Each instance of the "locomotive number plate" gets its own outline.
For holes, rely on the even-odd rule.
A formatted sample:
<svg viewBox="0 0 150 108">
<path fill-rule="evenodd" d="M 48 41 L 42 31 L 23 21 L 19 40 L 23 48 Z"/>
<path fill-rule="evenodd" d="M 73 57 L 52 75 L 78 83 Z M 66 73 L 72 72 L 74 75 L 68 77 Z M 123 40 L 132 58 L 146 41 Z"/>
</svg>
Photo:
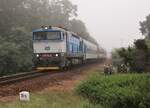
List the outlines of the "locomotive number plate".
<svg viewBox="0 0 150 108">
<path fill-rule="evenodd" d="M 49 51 L 50 49 L 49 45 L 48 47 L 45 47 L 45 50 Z"/>
</svg>

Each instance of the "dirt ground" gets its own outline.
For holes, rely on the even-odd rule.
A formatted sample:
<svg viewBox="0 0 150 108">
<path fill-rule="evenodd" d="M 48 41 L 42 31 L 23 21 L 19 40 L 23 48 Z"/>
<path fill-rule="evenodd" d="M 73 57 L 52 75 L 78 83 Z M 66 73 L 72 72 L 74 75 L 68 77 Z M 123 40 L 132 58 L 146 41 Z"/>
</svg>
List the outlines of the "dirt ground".
<svg viewBox="0 0 150 108">
<path fill-rule="evenodd" d="M 32 93 L 34 92 L 47 91 L 62 91 L 73 90 L 76 85 L 82 80 L 84 80 L 87 75 L 88 74 L 93 70 L 99 70 L 99 71 L 103 70 L 103 65 L 102 63 L 100 64 L 93 64 L 81 67 L 81 68 L 74 69 L 66 72 L 59 73 L 43 76 L 36 78 L 19 82 L 14 83 L 10 85 L 2 86 L 0 88 L 0 102 L 11 102 L 17 99 L 20 91 L 28 91 Z"/>
</svg>

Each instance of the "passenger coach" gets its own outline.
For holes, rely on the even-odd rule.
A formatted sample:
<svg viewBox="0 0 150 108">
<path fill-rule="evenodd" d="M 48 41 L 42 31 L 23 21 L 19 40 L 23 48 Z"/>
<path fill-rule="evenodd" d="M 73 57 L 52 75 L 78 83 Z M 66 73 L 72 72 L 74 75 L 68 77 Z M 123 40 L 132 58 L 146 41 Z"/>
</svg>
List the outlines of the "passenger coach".
<svg viewBox="0 0 150 108">
<path fill-rule="evenodd" d="M 51 27 L 44 27 L 34 30 L 33 31 L 33 43 L 34 57 L 33 62 L 34 60 L 34 67 L 37 69 L 60 69 L 68 67 L 72 65 L 73 64 L 80 64 L 84 63 L 88 60 L 97 59 L 99 58 L 98 50 L 98 46 L 95 44 L 82 38 L 76 34 L 72 32 L 66 30 L 62 28 L 57 27 L 53 27 L 49 26 Z"/>
</svg>

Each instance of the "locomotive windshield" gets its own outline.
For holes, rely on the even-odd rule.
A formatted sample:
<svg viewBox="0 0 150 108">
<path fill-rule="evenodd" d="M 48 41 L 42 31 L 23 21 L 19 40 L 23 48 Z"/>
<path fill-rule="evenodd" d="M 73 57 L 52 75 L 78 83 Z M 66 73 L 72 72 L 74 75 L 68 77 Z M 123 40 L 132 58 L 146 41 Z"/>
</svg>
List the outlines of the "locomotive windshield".
<svg viewBox="0 0 150 108">
<path fill-rule="evenodd" d="M 60 40 L 61 38 L 60 34 L 62 33 L 59 32 L 36 32 L 32 35 L 34 35 L 34 40 Z"/>
</svg>

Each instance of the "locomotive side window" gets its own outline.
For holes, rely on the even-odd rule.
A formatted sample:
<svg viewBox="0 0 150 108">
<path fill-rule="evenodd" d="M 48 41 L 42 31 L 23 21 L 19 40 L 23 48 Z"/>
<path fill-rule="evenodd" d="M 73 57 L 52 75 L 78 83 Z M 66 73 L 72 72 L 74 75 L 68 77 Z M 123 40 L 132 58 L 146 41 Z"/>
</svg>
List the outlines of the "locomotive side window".
<svg viewBox="0 0 150 108">
<path fill-rule="evenodd" d="M 61 40 L 64 40 L 65 38 L 65 33 L 63 32 L 61 32 Z"/>
</svg>

